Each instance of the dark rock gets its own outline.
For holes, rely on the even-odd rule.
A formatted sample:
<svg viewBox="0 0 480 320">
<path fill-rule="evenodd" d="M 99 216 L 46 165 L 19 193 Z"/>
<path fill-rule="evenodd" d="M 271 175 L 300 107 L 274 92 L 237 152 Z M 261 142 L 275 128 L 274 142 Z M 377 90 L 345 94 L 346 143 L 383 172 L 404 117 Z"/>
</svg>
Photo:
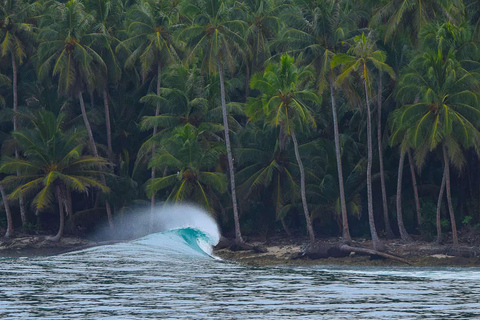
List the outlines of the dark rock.
<svg viewBox="0 0 480 320">
<path fill-rule="evenodd" d="M 327 253 L 329 257 L 340 258 L 346 257 L 350 255 L 351 254 L 345 251 L 340 250 L 340 248 L 336 246 L 333 246 L 328 249 Z"/>
<path fill-rule="evenodd" d="M 305 249 L 305 256 L 309 257 L 311 259 L 324 259 L 329 257 L 328 252 L 330 248 L 330 246 L 322 244 L 316 243 L 314 244 L 309 244 Z"/>
<path fill-rule="evenodd" d="M 217 245 L 213 248 L 216 250 L 227 248 L 233 245 L 234 244 L 234 240 L 229 239 L 222 236 L 221 236 L 219 241 Z"/>
<path fill-rule="evenodd" d="M 257 253 L 267 253 L 268 251 L 266 247 L 260 244 L 258 245 L 257 245 L 253 247 L 253 251 Z"/>
<path fill-rule="evenodd" d="M 305 252 L 296 252 L 298 253 L 293 253 L 290 258 L 291 260 L 295 260 L 305 258 Z"/>
</svg>

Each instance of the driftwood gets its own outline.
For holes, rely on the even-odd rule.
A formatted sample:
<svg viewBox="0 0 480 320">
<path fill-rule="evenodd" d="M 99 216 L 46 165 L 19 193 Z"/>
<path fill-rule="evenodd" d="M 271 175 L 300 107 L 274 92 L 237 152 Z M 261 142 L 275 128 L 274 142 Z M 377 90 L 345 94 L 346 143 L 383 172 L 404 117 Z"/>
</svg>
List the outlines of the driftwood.
<svg viewBox="0 0 480 320">
<path fill-rule="evenodd" d="M 345 244 L 341 244 L 339 248 L 341 251 L 348 252 L 355 252 L 372 255 L 377 255 L 386 258 L 394 260 L 410 265 L 412 265 L 412 263 L 402 258 L 386 253 L 378 251 L 371 249 L 357 247 L 353 247 Z"/>
</svg>

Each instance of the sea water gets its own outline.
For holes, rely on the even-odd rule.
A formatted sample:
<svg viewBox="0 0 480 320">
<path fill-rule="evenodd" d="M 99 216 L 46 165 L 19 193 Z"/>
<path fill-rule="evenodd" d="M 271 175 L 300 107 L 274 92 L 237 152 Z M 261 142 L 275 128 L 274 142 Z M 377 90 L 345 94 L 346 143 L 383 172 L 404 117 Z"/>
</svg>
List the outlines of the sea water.
<svg viewBox="0 0 480 320">
<path fill-rule="evenodd" d="M 142 319 L 146 318 L 197 319 L 352 319 L 480 318 L 480 268 L 397 268 L 310 266 L 306 267 L 253 267 L 213 258 L 209 247 L 218 241 L 219 233 L 214 221 L 200 210 L 185 207 L 169 217 L 170 224 L 164 230 L 133 241 L 54 256 L 5 259 L 0 260 L 0 319 L 28 319 L 32 318 L 55 319 Z"/>
</svg>

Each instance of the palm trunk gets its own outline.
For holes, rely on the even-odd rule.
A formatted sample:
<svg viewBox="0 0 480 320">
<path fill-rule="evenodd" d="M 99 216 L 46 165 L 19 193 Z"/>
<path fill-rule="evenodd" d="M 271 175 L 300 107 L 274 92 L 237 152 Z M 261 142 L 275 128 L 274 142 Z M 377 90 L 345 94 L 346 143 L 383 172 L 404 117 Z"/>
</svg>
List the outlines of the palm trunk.
<svg viewBox="0 0 480 320">
<path fill-rule="evenodd" d="M 3 185 L 0 185 L 0 191 L 4 204 L 6 214 L 7 224 L 7 230 L 5 235 L 6 239 L 12 237 L 14 232 L 13 225 L 12 217 L 11 213 L 10 208 L 8 197 L 5 192 Z"/>
<path fill-rule="evenodd" d="M 13 75 L 12 79 L 13 95 L 13 109 L 14 113 L 13 120 L 13 130 L 16 131 L 18 130 L 18 121 L 17 117 L 18 107 L 18 73 L 17 66 L 14 53 L 12 51 L 11 55 Z M 24 197 L 20 195 L 19 202 L 20 212 L 21 216 L 22 226 L 26 226 L 27 222 L 26 207 Z M 17 148 L 15 148 L 15 156 L 17 160 L 19 158 L 19 154 Z M 21 173 L 17 171 L 17 176 Z"/>
<path fill-rule="evenodd" d="M 56 242 L 60 240 L 63 236 L 64 232 L 65 219 L 64 212 L 64 207 L 65 205 L 63 196 L 59 186 L 57 186 L 56 189 L 56 193 L 59 209 L 59 214 L 60 220 L 59 225 L 59 229 L 57 233 L 54 237 L 50 237 L 46 239 Z"/>
<path fill-rule="evenodd" d="M 94 139 L 92 130 L 87 116 L 84 102 L 83 98 L 83 94 L 80 92 L 78 96 L 80 103 L 81 110 L 83 119 L 88 133 L 90 147 L 95 157 L 99 157 L 99 155 Z M 111 230 L 113 230 L 114 226 L 113 225 L 112 213 L 110 205 L 107 199 L 105 202 L 106 211 L 109 224 Z M 102 184 L 106 185 L 105 175 L 101 175 L 101 180 Z M 99 168 L 100 172 L 101 168 Z"/>
<path fill-rule="evenodd" d="M 450 216 L 452 231 L 453 244 L 454 246 L 458 246 L 458 240 L 456 224 L 455 218 L 452 201 L 451 194 L 450 174 L 449 171 L 449 161 L 447 152 L 447 148 L 444 144 L 443 149 L 443 153 L 445 164 L 446 187 L 447 199 Z"/>
<path fill-rule="evenodd" d="M 106 88 L 104 88 L 103 92 L 103 96 L 105 112 L 105 117 L 107 136 L 108 156 L 110 161 L 113 163 L 113 154 L 112 141 L 111 126 L 110 115 L 109 104 L 108 93 Z"/>
<path fill-rule="evenodd" d="M 378 150 L 380 171 L 380 176 L 382 195 L 383 215 L 384 213 L 385 230 L 387 234 L 387 238 L 391 239 L 394 238 L 394 234 L 391 228 L 389 217 L 386 189 L 385 179 L 383 158 L 382 137 L 382 79 L 381 72 L 379 69 L 378 94 L 377 102 L 378 112 L 377 132 Z"/>
<path fill-rule="evenodd" d="M 157 68 L 157 83 L 156 85 L 157 95 L 160 95 L 161 81 L 161 62 L 159 62 Z M 154 211 L 155 203 L 155 195 L 154 193 L 151 197 L 151 220 L 153 226 Z M 157 108 L 156 106 L 155 116 L 159 116 L 160 112 L 160 104 L 161 103 L 157 102 Z M 156 176 L 155 167 L 152 167 L 151 172 L 151 180 L 155 179 Z M 152 148 L 152 159 L 155 155 L 156 151 L 156 147 L 155 143 L 153 143 Z M 152 137 L 154 137 L 157 133 L 157 126 L 154 126 L 153 131 Z"/>
<path fill-rule="evenodd" d="M 339 132 L 337 115 L 337 111 L 335 102 L 334 91 L 332 81 L 330 81 L 330 89 L 332 109 L 333 120 L 334 130 L 334 136 L 337 165 L 337 171 L 339 184 L 340 200 L 341 205 L 342 225 L 342 232 L 343 240 L 349 243 L 352 241 L 349 230 L 346 202 L 345 196 L 344 185 L 343 172 L 342 165 L 341 152 L 339 138 Z"/>
<path fill-rule="evenodd" d="M 416 211 L 417 224 L 418 228 L 420 228 L 421 220 L 421 213 L 419 196 L 418 191 L 417 183 L 413 158 L 411 151 L 409 148 L 408 153 L 408 157 L 411 175 L 412 181 L 412 187 L 413 187 L 415 203 Z"/>
<path fill-rule="evenodd" d="M 307 225 L 308 232 L 311 243 L 315 243 L 315 236 L 311 219 L 309 212 L 306 198 L 305 181 L 305 176 L 303 164 L 300 157 L 297 139 L 294 131 L 292 131 L 291 134 L 294 145 L 294 149 L 297 162 L 299 166 L 300 172 L 300 179 L 301 195 L 304 212 L 305 217 Z"/>
<path fill-rule="evenodd" d="M 398 168 L 397 187 L 396 201 L 397 219 L 398 226 L 402 241 L 410 242 L 411 238 L 405 228 L 403 220 L 402 207 L 402 182 L 404 162 L 405 156 L 404 152 L 400 151 L 400 156 Z"/>
<path fill-rule="evenodd" d="M 373 156 L 372 143 L 371 116 L 370 104 L 369 101 L 367 83 L 365 78 L 363 78 L 365 94 L 367 110 L 367 143 L 368 147 L 367 168 L 367 196 L 368 208 L 369 224 L 371 233 L 373 248 L 378 251 L 381 251 L 382 247 L 383 247 L 376 231 L 373 208 L 372 178 L 371 172 L 372 170 L 372 160 Z"/>
<path fill-rule="evenodd" d="M 444 163 L 444 172 L 442 180 L 438 198 L 437 202 L 436 215 L 436 222 L 437 236 L 436 243 L 439 244 L 441 243 L 442 239 L 441 218 L 441 208 L 446 181 L 446 175 L 447 171 L 446 167 L 449 163 Z"/>
<path fill-rule="evenodd" d="M 224 130 L 225 136 L 225 141 L 227 150 L 227 154 L 229 170 L 231 188 L 233 208 L 235 228 L 236 243 L 244 243 L 241 233 L 238 211 L 237 204 L 235 183 L 234 166 L 229 134 L 229 130 L 227 114 L 225 94 L 224 79 L 223 69 L 218 57 L 216 57 L 216 62 L 220 78 L 221 96 L 222 109 Z"/>
</svg>

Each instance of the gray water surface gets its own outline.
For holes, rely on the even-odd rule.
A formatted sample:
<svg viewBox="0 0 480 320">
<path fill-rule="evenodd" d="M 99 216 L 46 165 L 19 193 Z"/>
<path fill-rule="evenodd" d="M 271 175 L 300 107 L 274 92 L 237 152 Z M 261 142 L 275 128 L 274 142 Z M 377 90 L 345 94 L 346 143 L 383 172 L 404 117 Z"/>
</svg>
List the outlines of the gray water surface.
<svg viewBox="0 0 480 320">
<path fill-rule="evenodd" d="M 170 234 L 157 234 L 138 241 L 102 247 L 51 257 L 21 258 L 0 260 L 0 319 L 52 318 L 57 319 L 91 319 L 95 318 L 128 319 L 138 318 L 241 319 L 345 319 L 480 318 L 480 268 L 381 268 L 371 267 L 351 268 L 326 266 L 306 267 L 252 267 L 214 259 L 194 249 L 178 236 Z"/>
</svg>

